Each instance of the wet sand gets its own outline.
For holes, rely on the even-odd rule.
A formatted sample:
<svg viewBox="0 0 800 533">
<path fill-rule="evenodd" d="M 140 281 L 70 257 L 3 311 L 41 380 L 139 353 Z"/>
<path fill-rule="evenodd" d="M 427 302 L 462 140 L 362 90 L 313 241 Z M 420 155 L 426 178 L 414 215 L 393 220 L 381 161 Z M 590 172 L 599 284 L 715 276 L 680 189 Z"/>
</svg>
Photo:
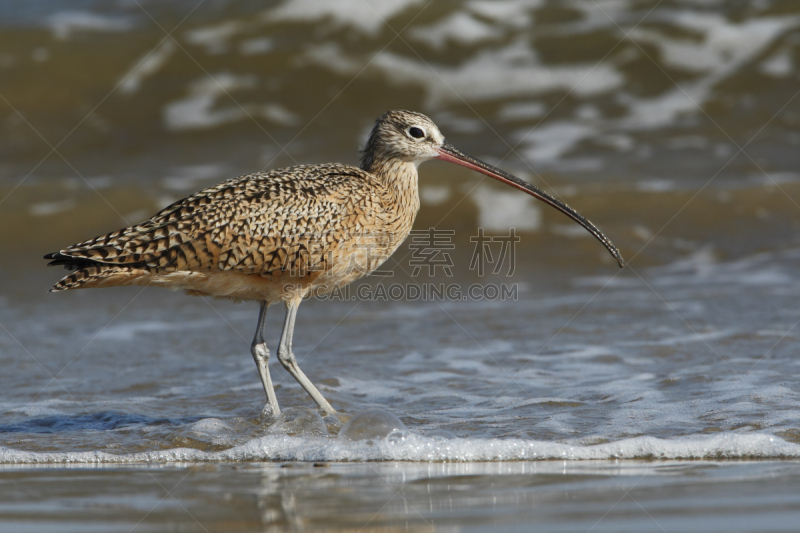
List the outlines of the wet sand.
<svg viewBox="0 0 800 533">
<path fill-rule="evenodd" d="M 548 461 L 536 462 L 447 464 L 437 463 L 279 463 L 205 464 L 53 467 L 5 466 L 0 471 L 0 513 L 4 531 L 11 533 L 33 531 L 85 532 L 90 531 L 268 531 L 328 529 L 348 531 L 499 531 L 675 531 L 700 532 L 795 531 L 800 515 L 800 463 L 793 461 L 768 462 Z"/>
</svg>

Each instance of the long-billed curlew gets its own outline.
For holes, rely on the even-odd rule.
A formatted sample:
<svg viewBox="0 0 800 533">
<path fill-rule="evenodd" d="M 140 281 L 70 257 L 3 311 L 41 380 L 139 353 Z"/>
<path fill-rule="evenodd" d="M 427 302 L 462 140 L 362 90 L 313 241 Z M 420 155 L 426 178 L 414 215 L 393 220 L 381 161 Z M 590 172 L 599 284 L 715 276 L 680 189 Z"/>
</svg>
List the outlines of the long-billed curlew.
<svg viewBox="0 0 800 533">
<path fill-rule="evenodd" d="M 280 414 L 268 367 L 269 353 L 263 336 L 268 305 L 281 301 L 286 305 L 286 314 L 277 354 L 281 363 L 327 414 L 336 411 L 299 368 L 291 348 L 297 308 L 304 297 L 334 290 L 376 270 L 409 235 L 419 206 L 417 165 L 434 157 L 468 167 L 521 190 L 560 210 L 592 233 L 623 266 L 620 252 L 591 222 L 559 200 L 516 177 L 452 148 L 429 117 L 410 111 L 390 111 L 379 117 L 370 135 L 359 168 L 342 164 L 303 165 L 233 178 L 170 205 L 145 222 L 86 241 L 45 256 L 50 265 L 62 265 L 73 272 L 58 282 L 50 291 L 133 285 L 160 286 L 197 295 L 260 301 L 258 326 L 251 348 L 273 415 Z"/>
</svg>

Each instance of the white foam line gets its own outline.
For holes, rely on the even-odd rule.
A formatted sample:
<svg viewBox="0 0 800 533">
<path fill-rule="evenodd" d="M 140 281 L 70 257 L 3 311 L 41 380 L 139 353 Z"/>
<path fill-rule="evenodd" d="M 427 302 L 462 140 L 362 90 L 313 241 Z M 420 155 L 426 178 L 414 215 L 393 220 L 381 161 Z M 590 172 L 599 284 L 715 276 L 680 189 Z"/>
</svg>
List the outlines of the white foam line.
<svg viewBox="0 0 800 533">
<path fill-rule="evenodd" d="M 610 443 L 588 446 L 520 439 L 478 439 L 472 438 L 445 440 L 427 438 L 414 434 L 396 442 L 383 440 L 374 444 L 343 442 L 337 439 L 278 436 L 266 436 L 221 452 L 207 452 L 186 448 L 118 455 L 105 452 L 39 452 L 21 451 L 0 447 L 0 464 L 71 464 L 282 461 L 333 461 L 337 462 L 370 461 L 453 462 L 556 460 L 669 459 L 695 460 L 700 459 L 777 459 L 800 458 L 800 445 L 788 442 L 768 433 L 725 433 L 711 436 L 688 437 L 677 439 L 660 439 L 653 437 L 638 437 Z"/>
</svg>

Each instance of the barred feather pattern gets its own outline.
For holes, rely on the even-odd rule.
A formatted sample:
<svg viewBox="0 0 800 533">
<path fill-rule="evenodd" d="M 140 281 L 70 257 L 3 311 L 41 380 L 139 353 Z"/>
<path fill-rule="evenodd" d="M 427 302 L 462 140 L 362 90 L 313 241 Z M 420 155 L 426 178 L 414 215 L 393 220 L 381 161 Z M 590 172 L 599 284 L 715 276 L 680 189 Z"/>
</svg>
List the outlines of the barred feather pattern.
<svg viewBox="0 0 800 533">
<path fill-rule="evenodd" d="M 367 274 L 379 266 L 408 235 L 419 206 L 416 168 L 412 163 L 389 162 L 384 169 L 372 168 L 373 172 L 342 164 L 304 165 L 238 177 L 192 195 L 165 208 L 145 222 L 85 241 L 46 256 L 53 264 L 79 269 L 57 283 L 51 291 L 122 285 L 160 285 L 193 293 L 244 299 L 273 300 L 281 298 L 287 283 L 298 283 L 305 293 L 316 283 L 327 282 L 327 291 Z M 226 274 L 223 290 L 212 279 L 221 279 Z M 277 278 L 281 278 L 280 288 L 267 286 Z"/>
</svg>

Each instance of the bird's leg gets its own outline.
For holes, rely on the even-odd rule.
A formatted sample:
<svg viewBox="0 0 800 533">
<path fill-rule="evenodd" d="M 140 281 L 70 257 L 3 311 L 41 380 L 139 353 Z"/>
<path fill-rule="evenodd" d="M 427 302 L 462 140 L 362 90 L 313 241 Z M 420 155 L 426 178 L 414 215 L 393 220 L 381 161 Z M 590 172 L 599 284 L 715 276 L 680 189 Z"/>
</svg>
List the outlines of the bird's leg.
<svg viewBox="0 0 800 533">
<path fill-rule="evenodd" d="M 300 300 L 294 300 L 286 304 L 287 309 L 285 321 L 278 351 L 278 358 L 281 363 L 286 369 L 299 383 L 321 408 L 328 414 L 336 415 L 336 412 L 330 404 L 317 389 L 300 369 L 292 351 L 292 341 L 295 319 Z"/>
<path fill-rule="evenodd" d="M 280 410 L 271 379 L 268 365 L 270 354 L 264 338 L 264 331 L 268 305 L 266 301 L 261 303 L 258 326 L 256 333 L 251 346 L 251 353 L 255 361 L 266 394 L 272 411 L 272 416 L 276 417 L 280 414 Z"/>
</svg>

